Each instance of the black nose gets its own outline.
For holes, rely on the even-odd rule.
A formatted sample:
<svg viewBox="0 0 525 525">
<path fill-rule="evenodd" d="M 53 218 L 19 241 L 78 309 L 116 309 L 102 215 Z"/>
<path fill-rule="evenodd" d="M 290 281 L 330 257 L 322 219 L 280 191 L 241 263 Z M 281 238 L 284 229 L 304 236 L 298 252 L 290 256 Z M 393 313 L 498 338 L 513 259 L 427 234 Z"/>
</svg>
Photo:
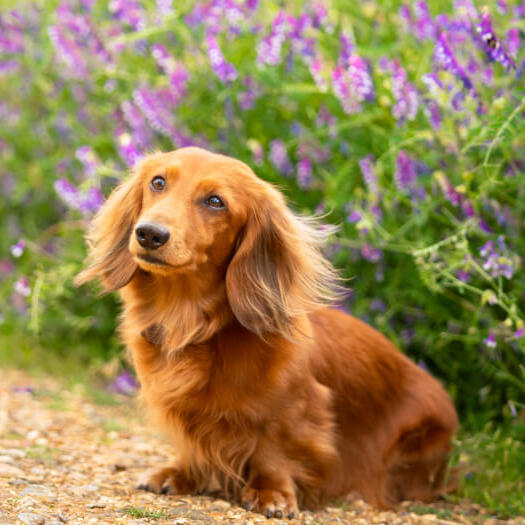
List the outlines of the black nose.
<svg viewBox="0 0 525 525">
<path fill-rule="evenodd" d="M 168 240 L 170 236 L 169 231 L 164 227 L 158 224 L 150 223 L 139 223 L 135 229 L 135 232 L 138 243 L 144 248 L 150 250 L 154 250 L 165 244 Z"/>
</svg>

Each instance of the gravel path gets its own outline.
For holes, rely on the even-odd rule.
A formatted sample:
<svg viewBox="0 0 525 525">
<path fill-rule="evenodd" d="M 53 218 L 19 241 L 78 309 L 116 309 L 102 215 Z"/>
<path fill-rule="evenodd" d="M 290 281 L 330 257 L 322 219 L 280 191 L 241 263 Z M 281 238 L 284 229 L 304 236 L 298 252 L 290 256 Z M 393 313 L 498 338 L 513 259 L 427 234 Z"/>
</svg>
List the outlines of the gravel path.
<svg viewBox="0 0 525 525">
<path fill-rule="evenodd" d="M 144 469 L 166 463 L 170 456 L 170 446 L 150 428 L 146 427 L 134 402 L 128 398 L 116 397 L 117 403 L 112 406 L 93 404 L 80 386 L 72 391 L 66 390 L 57 382 L 49 378 L 35 379 L 21 373 L 0 370 L 0 524 L 129 524 L 153 523 L 164 524 L 286 524 L 304 523 L 313 525 L 352 524 L 396 524 L 445 525 L 455 523 L 504 523 L 490 518 L 481 508 L 471 504 L 453 506 L 444 503 L 430 507 L 406 503 L 398 512 L 378 512 L 360 500 L 354 500 L 316 512 L 303 512 L 292 522 L 275 519 L 269 520 L 260 515 L 245 511 L 234 504 L 210 497 L 162 496 L 134 490 L 136 479 Z M 525 520 L 517 519 L 506 523 L 525 524 Z"/>
</svg>

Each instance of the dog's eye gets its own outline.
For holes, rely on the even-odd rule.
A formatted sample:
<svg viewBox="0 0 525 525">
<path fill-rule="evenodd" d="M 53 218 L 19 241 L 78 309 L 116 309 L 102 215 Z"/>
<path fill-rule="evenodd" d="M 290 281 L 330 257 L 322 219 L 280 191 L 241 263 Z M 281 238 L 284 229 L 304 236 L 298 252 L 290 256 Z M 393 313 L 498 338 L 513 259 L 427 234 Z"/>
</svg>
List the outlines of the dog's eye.
<svg viewBox="0 0 525 525">
<path fill-rule="evenodd" d="M 166 185 L 166 181 L 164 177 L 160 176 L 155 176 L 150 183 L 150 186 L 153 191 L 162 191 L 164 190 Z"/>
<path fill-rule="evenodd" d="M 224 204 L 222 200 L 218 196 L 214 195 L 212 195 L 206 199 L 206 205 L 212 208 L 217 208 L 215 209 L 224 208 Z"/>
</svg>

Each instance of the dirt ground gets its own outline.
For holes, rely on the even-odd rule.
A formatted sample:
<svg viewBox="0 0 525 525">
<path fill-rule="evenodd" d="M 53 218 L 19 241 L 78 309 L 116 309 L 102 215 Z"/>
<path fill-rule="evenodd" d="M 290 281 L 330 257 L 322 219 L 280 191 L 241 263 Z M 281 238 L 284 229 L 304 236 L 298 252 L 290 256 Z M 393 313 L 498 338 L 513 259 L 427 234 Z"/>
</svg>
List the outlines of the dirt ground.
<svg viewBox="0 0 525 525">
<path fill-rule="evenodd" d="M 133 489 L 137 478 L 146 469 L 169 462 L 171 446 L 149 427 L 132 399 L 121 396 L 110 398 L 117 402 L 112 405 L 94 404 L 81 385 L 68 391 L 58 382 L 48 378 L 35 379 L 23 373 L 0 370 L 0 524 L 139 524 L 143 523 L 174 524 L 210 524 L 301 523 L 314 525 L 351 524 L 398 524 L 445 525 L 455 523 L 482 523 L 486 525 L 503 523 L 492 518 L 481 508 L 468 502 L 458 505 L 443 502 L 430 506 L 406 502 L 397 512 L 379 512 L 360 500 L 350 500 L 316 512 L 303 511 L 293 520 L 267 519 L 261 515 L 245 511 L 235 503 L 203 496 L 161 496 Z M 516 519 L 506 523 L 525 524 L 525 519 Z"/>
</svg>

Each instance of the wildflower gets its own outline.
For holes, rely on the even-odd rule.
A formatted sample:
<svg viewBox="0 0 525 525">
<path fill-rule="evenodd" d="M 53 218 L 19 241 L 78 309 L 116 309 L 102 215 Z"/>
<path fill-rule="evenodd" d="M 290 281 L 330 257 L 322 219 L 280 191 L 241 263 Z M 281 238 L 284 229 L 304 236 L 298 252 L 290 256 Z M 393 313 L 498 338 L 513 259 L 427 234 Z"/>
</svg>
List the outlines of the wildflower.
<svg viewBox="0 0 525 525">
<path fill-rule="evenodd" d="M 109 11 L 113 13 L 114 17 L 118 20 L 130 26 L 136 31 L 144 28 L 145 24 L 144 15 L 139 3 L 134 0 L 110 0 L 109 5 Z"/>
<path fill-rule="evenodd" d="M 339 62 L 343 67 L 347 67 L 350 63 L 350 59 L 353 54 L 355 47 L 351 39 L 345 32 L 341 32 L 340 37 L 341 47 L 339 57 Z"/>
<path fill-rule="evenodd" d="M 498 245 L 497 249 L 492 240 L 487 241 L 480 249 L 480 254 L 484 261 L 482 265 L 484 270 L 490 273 L 494 277 L 503 276 L 508 279 L 511 279 L 516 270 L 514 263 L 508 255 L 508 251 L 505 245 L 503 236 L 498 236 Z"/>
<path fill-rule="evenodd" d="M 403 150 L 400 150 L 396 162 L 396 170 L 394 176 L 395 181 L 397 186 L 401 191 L 405 192 L 412 187 L 417 178 L 414 160 Z"/>
<path fill-rule="evenodd" d="M 374 195 L 378 194 L 379 186 L 378 181 L 378 177 L 373 164 L 374 162 L 374 156 L 370 154 L 360 159 L 359 164 L 363 177 L 363 179 L 369 191 Z"/>
<path fill-rule="evenodd" d="M 78 160 L 83 164 L 85 172 L 88 177 L 94 177 L 98 163 L 98 159 L 93 149 L 89 146 L 82 146 L 76 150 L 75 155 Z"/>
<path fill-rule="evenodd" d="M 446 70 L 451 72 L 455 76 L 459 77 L 466 89 L 472 89 L 473 86 L 463 67 L 460 65 L 455 56 L 447 41 L 444 31 L 436 44 L 434 57 L 437 63 Z"/>
<path fill-rule="evenodd" d="M 309 65 L 309 69 L 313 79 L 315 83 L 321 91 L 326 92 L 328 89 L 328 82 L 323 74 L 322 69 L 323 69 L 321 60 L 317 58 L 312 61 Z"/>
<path fill-rule="evenodd" d="M 442 120 L 441 115 L 438 104 L 434 101 L 429 101 L 426 106 L 425 113 L 433 129 L 439 129 Z"/>
<path fill-rule="evenodd" d="M 223 83 L 229 83 L 237 78 L 237 72 L 233 65 L 226 61 L 219 47 L 217 40 L 213 34 L 208 33 L 206 40 L 208 55 L 212 69 L 218 77 Z"/>
<path fill-rule="evenodd" d="M 396 59 L 392 65 L 393 69 L 392 76 L 392 92 L 395 102 L 392 108 L 392 114 L 397 121 L 414 120 L 416 116 L 419 104 L 417 92 L 413 85 L 408 82 L 406 72 Z"/>
<path fill-rule="evenodd" d="M 294 21 L 293 17 L 292 17 L 283 11 L 280 11 L 273 20 L 270 34 L 263 38 L 259 43 L 257 47 L 257 63 L 259 67 L 261 67 L 266 64 L 275 66 L 281 62 L 281 49 L 290 30 Z"/>
<path fill-rule="evenodd" d="M 377 263 L 382 257 L 382 251 L 379 249 L 373 247 L 367 243 L 361 249 L 361 253 L 362 257 L 368 261 L 373 263 Z"/>
<path fill-rule="evenodd" d="M 484 50 L 493 61 L 500 62 L 508 71 L 510 68 L 517 69 L 514 60 L 509 55 L 501 42 L 497 37 L 493 29 L 491 18 L 489 13 L 486 9 L 482 11 L 481 22 L 477 25 L 476 29 L 479 34 L 484 46 Z"/>
<path fill-rule="evenodd" d="M 175 130 L 173 124 L 173 119 L 166 110 L 177 101 L 171 93 L 169 89 L 150 90 L 144 87 L 136 89 L 133 93 L 133 99 L 136 105 L 139 107 L 153 129 L 166 136 L 172 136 Z"/>
<path fill-rule="evenodd" d="M 138 389 L 139 385 L 133 376 L 127 371 L 124 371 L 116 377 L 109 387 L 111 391 L 121 394 L 126 395 L 131 395 L 135 393 Z"/>
<path fill-rule="evenodd" d="M 521 327 L 517 329 L 514 334 L 514 337 L 518 339 L 523 337 L 525 334 L 525 328 L 523 327 Z"/>
<path fill-rule="evenodd" d="M 347 217 L 348 222 L 353 223 L 358 223 L 362 218 L 362 217 L 361 213 L 356 210 L 352 210 L 350 214 Z"/>
<path fill-rule="evenodd" d="M 156 0 L 156 5 L 158 13 L 162 16 L 167 16 L 173 13 L 173 0 Z"/>
<path fill-rule="evenodd" d="M 306 156 L 299 158 L 297 166 L 297 181 L 300 187 L 305 188 L 311 184 L 312 180 L 312 162 L 310 158 Z"/>
<path fill-rule="evenodd" d="M 465 283 L 469 282 L 470 278 L 470 275 L 468 271 L 461 269 L 456 272 L 456 276 L 461 282 L 465 282 Z"/>
<path fill-rule="evenodd" d="M 65 179 L 61 178 L 54 182 L 54 188 L 57 193 L 62 200 L 71 208 L 76 209 L 80 209 L 80 202 L 81 196 L 79 190 L 75 186 Z"/>
<path fill-rule="evenodd" d="M 290 175 L 293 170 L 292 165 L 287 153 L 286 148 L 283 142 L 279 139 L 274 139 L 270 144 L 269 158 L 271 162 L 274 166 L 276 170 L 284 175 Z"/>
<path fill-rule="evenodd" d="M 519 50 L 520 43 L 519 28 L 510 28 L 507 33 L 505 39 L 508 52 L 512 58 L 516 58 Z"/>
<path fill-rule="evenodd" d="M 7 277 L 13 273 L 15 266 L 9 261 L 5 259 L 1 259 L 0 262 L 0 279 L 3 278 Z"/>
<path fill-rule="evenodd" d="M 374 90 L 367 64 L 359 55 L 354 54 L 349 57 L 348 62 L 348 67 L 344 67 L 340 65 L 336 66 L 332 74 L 332 85 L 336 96 L 340 101 L 346 113 L 351 114 L 360 111 L 361 107 L 360 103 L 365 100 L 371 100 L 374 96 Z"/>
<path fill-rule="evenodd" d="M 20 239 L 16 244 L 12 245 L 10 249 L 12 256 L 16 258 L 20 258 L 22 255 L 24 251 L 25 247 L 26 244 L 24 239 Z"/>
<path fill-rule="evenodd" d="M 120 107 L 124 119 L 131 129 L 132 130 L 133 142 L 143 149 L 145 149 L 151 145 L 152 139 L 152 134 L 139 108 L 131 101 L 124 101 Z"/>
<path fill-rule="evenodd" d="M 415 18 L 413 29 L 415 34 L 418 39 L 423 40 L 429 39 L 434 40 L 438 37 L 438 29 L 430 14 L 428 6 L 425 1 L 419 1 L 414 4 Z"/>
<path fill-rule="evenodd" d="M 80 202 L 80 209 L 85 213 L 96 212 L 102 205 L 104 201 L 104 197 L 98 188 L 93 185 L 87 192 Z"/>
<path fill-rule="evenodd" d="M 488 337 L 483 340 L 484 344 L 488 347 L 492 349 L 496 348 L 497 344 L 493 331 L 489 331 Z"/>
<path fill-rule="evenodd" d="M 11 73 L 17 71 L 19 67 L 19 63 L 15 60 L 8 60 L 0 62 L 0 75 L 2 74 Z"/>
<path fill-rule="evenodd" d="M 59 26 L 55 25 L 49 27 L 48 32 L 51 41 L 60 59 L 65 63 L 72 75 L 79 77 L 84 77 L 87 73 L 87 66 L 84 59 L 81 54 L 76 43 L 71 39 L 66 36 Z"/>
<path fill-rule="evenodd" d="M 28 279 L 24 277 L 20 277 L 16 282 L 14 286 L 14 290 L 15 292 L 23 297 L 29 297 L 31 293 L 31 290 Z"/>
<path fill-rule="evenodd" d="M 135 164 L 142 156 L 133 143 L 131 135 L 128 133 L 123 133 L 118 136 L 118 147 L 120 155 L 127 165 L 134 166 Z"/>
</svg>

